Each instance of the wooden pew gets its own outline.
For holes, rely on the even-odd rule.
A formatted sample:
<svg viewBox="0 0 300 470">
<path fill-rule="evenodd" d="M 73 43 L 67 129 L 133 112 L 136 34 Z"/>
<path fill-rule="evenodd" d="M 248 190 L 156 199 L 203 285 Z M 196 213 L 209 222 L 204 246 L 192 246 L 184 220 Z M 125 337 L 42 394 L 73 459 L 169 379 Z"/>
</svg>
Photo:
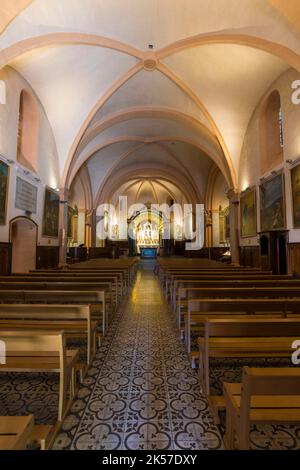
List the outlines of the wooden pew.
<svg viewBox="0 0 300 470">
<path fill-rule="evenodd" d="M 300 313 L 300 299 L 264 299 L 253 298 L 247 299 L 233 299 L 206 298 L 202 299 L 190 299 L 188 302 L 188 312 L 184 315 L 185 329 L 185 340 L 187 351 L 191 356 L 192 359 L 199 354 L 195 351 L 191 352 L 191 326 L 202 329 L 206 318 L 216 314 L 219 317 L 227 317 L 237 315 L 244 315 L 279 314 L 283 317 L 287 317 L 289 313 L 295 314 Z"/>
<path fill-rule="evenodd" d="M 242 272 L 251 274 L 259 273 L 272 274 L 272 271 L 263 271 L 257 268 L 250 268 L 221 265 L 213 266 L 198 266 L 193 264 L 191 265 L 175 265 L 164 268 L 160 270 L 159 278 L 161 285 L 164 285 L 166 279 L 170 274 L 175 273 L 191 273 L 192 271 L 197 272 L 210 273 L 219 272 L 224 274 L 231 273 L 235 273 Z"/>
<path fill-rule="evenodd" d="M 25 450 L 34 426 L 34 416 L 30 414 L 29 416 L 7 417 L 0 416 L 0 451 L 7 450 Z"/>
<path fill-rule="evenodd" d="M 204 392 L 210 396 L 209 372 L 211 358 L 245 358 L 270 357 L 279 358 L 284 357 L 291 358 L 293 350 L 292 343 L 300 337 L 300 318 L 252 318 L 208 319 L 205 322 L 204 337 L 198 338 L 199 352 L 199 372 Z"/>
<path fill-rule="evenodd" d="M 0 291 L 15 290 L 15 291 L 28 290 L 34 291 L 39 290 L 48 291 L 46 290 L 55 291 L 88 291 L 105 292 L 105 296 L 107 308 L 112 314 L 114 309 L 113 304 L 116 307 L 112 294 L 112 288 L 110 282 L 101 282 L 94 283 L 82 282 L 78 283 L 74 282 L 40 282 L 37 281 L 33 282 L 0 282 Z"/>
<path fill-rule="evenodd" d="M 0 304 L 49 304 L 74 305 L 79 304 L 88 305 L 91 311 L 92 316 L 92 320 L 94 320 L 101 325 L 102 334 L 105 335 L 108 323 L 108 321 L 105 304 L 105 292 L 93 291 L 64 291 L 63 296 L 61 291 L 52 291 L 48 290 L 30 291 L 25 290 L 17 291 L 11 290 L 5 291 L 0 290 Z"/>
<path fill-rule="evenodd" d="M 194 298 L 200 299 L 203 298 L 211 298 L 232 299 L 236 298 L 243 299 L 249 299 L 253 298 L 258 299 L 265 298 L 269 299 L 284 298 L 300 298 L 300 280 L 297 285 L 292 287 L 283 287 L 280 285 L 273 287 L 261 287 L 257 286 L 237 287 L 228 288 L 230 287 L 202 288 L 195 288 L 187 289 L 187 298 L 185 306 L 187 306 L 189 299 Z M 181 320 L 187 310 L 183 311 L 181 302 L 179 301 L 177 314 L 179 328 L 181 325 Z"/>
<path fill-rule="evenodd" d="M 92 321 L 91 310 L 89 305 L 40 305 L 18 304 L 0 304 L 0 335 L 2 330 L 19 330 L 24 331 L 28 330 L 32 331 L 36 330 L 51 331 L 64 331 L 66 338 L 85 338 L 87 346 L 87 354 L 85 367 L 91 364 L 93 358 L 96 352 L 96 332 L 97 322 Z"/>
<path fill-rule="evenodd" d="M 295 368 L 255 368 L 245 367 L 243 370 L 242 383 L 238 384 L 224 383 L 224 393 L 226 408 L 226 423 L 225 444 L 228 449 L 234 449 L 234 436 L 236 435 L 238 449 L 247 450 L 250 448 L 250 426 L 254 424 L 289 425 L 300 423 L 300 370 Z"/>
<path fill-rule="evenodd" d="M 37 277 L 57 277 L 57 279 L 64 278 L 64 277 L 71 278 L 76 282 L 76 278 L 94 278 L 96 282 L 101 281 L 105 281 L 105 278 L 113 277 L 117 277 L 118 281 L 118 289 L 121 295 L 125 295 L 128 290 L 128 281 L 125 270 L 75 270 L 73 270 L 50 270 L 32 271 L 26 275 L 28 276 Z M 11 277 L 17 277 L 24 274 L 18 274 L 14 273 Z"/>
<path fill-rule="evenodd" d="M 60 377 L 59 393 L 58 422 L 62 421 L 70 405 L 74 395 L 75 385 L 75 368 L 78 358 L 78 350 L 67 350 L 65 336 L 63 332 L 24 331 L 8 330 L 0 330 L 0 339 L 5 342 L 6 348 L 6 364 L 0 364 L 0 372 L 13 373 L 19 372 L 26 373 L 41 372 L 58 373 Z M 69 398 L 67 401 L 67 395 L 69 391 Z"/>
<path fill-rule="evenodd" d="M 127 275 L 128 279 L 128 283 L 131 284 L 135 276 L 137 270 L 138 260 L 135 258 L 131 259 L 123 260 L 99 260 L 95 259 L 69 266 L 70 271 L 77 270 L 94 270 L 121 269 L 125 271 Z"/>
<path fill-rule="evenodd" d="M 26 450 L 28 445 L 29 447 L 32 442 L 37 442 L 41 450 L 46 450 L 48 447 L 48 443 L 50 435 L 53 430 L 53 426 L 43 425 L 34 425 L 34 415 L 30 415 L 26 416 L 0 416 L 0 451 L 22 450 Z"/>
<path fill-rule="evenodd" d="M 268 276 L 264 277 L 256 276 L 250 278 L 242 276 L 244 277 L 237 279 L 217 279 L 209 280 L 200 278 L 190 279 L 175 279 L 174 286 L 172 305 L 174 312 L 178 312 L 179 303 L 184 307 L 187 303 L 187 298 L 190 298 L 190 293 L 195 292 L 194 297 L 197 297 L 198 289 L 209 288 L 215 288 L 254 287 L 273 287 L 277 286 L 282 287 L 300 287 L 300 279 L 296 279 L 288 276 Z"/>
<path fill-rule="evenodd" d="M 256 271 L 260 268 L 239 267 L 218 262 L 215 261 L 195 259 L 178 260 L 174 259 L 170 260 L 166 260 L 161 258 L 157 262 L 157 267 L 156 272 L 160 281 L 166 271 L 172 269 L 196 269 L 211 270 L 218 269 L 223 271 L 235 269 L 244 269 Z"/>
<path fill-rule="evenodd" d="M 51 273 L 46 275 L 26 275 L 0 276 L 0 283 L 5 282 L 9 282 L 13 283 L 20 282 L 43 282 L 48 283 L 52 282 L 75 283 L 85 283 L 111 282 L 112 284 L 112 292 L 115 299 L 119 300 L 122 295 L 123 288 L 117 276 L 113 275 L 88 276 L 67 275 L 57 274 Z"/>
<path fill-rule="evenodd" d="M 96 275 L 98 274 L 107 275 L 111 274 L 114 275 L 116 274 L 121 276 L 122 282 L 123 294 L 125 295 L 129 290 L 132 281 L 130 273 L 130 270 L 126 268 L 120 269 L 99 269 L 93 268 L 95 269 L 91 269 L 85 268 L 87 269 L 73 268 L 75 269 L 70 269 L 66 272 L 80 276 L 79 275 L 83 276 L 88 275 Z"/>
<path fill-rule="evenodd" d="M 237 279 L 239 278 L 243 278 L 250 275 L 252 277 L 258 275 L 263 276 L 267 275 L 271 276 L 272 274 L 267 271 L 259 271 L 255 273 L 247 271 L 239 270 L 232 270 L 223 272 L 219 270 L 214 271 L 212 270 L 208 271 L 200 270 L 202 271 L 194 270 L 188 271 L 172 271 L 167 273 L 164 279 L 163 287 L 163 291 L 165 294 L 166 300 L 168 301 L 170 297 L 173 290 L 173 286 L 175 279 L 181 278 L 182 279 L 192 279 L 194 275 L 196 277 L 201 275 L 208 279 L 213 277 L 218 278 L 233 278 Z"/>
</svg>

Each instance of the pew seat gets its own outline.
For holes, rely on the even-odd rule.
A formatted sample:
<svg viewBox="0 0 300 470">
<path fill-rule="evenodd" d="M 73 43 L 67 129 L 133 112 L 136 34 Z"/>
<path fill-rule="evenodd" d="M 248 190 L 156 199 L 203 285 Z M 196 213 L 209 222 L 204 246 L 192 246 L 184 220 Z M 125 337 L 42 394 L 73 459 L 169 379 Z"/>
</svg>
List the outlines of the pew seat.
<svg viewBox="0 0 300 470">
<path fill-rule="evenodd" d="M 236 436 L 238 449 L 247 450 L 250 448 L 250 426 L 254 424 L 289 425 L 300 423 L 300 370 L 287 368 L 255 368 L 245 367 L 243 370 L 242 383 L 238 384 L 224 383 L 224 392 L 226 411 L 226 422 L 225 445 L 228 449 L 234 449 L 234 439 Z"/>
<path fill-rule="evenodd" d="M 212 319 L 206 320 L 204 336 L 198 339 L 199 351 L 199 373 L 204 393 L 210 396 L 210 360 L 222 358 L 257 358 L 261 357 L 266 358 L 290 358 L 292 353 L 292 344 L 300 335 L 300 319 L 279 318 L 273 319 L 263 319 L 251 317 L 244 319 Z"/>
<path fill-rule="evenodd" d="M 64 331 L 66 338 L 84 338 L 86 342 L 87 348 L 85 366 L 90 364 L 96 352 L 96 338 L 97 322 L 91 320 L 91 311 L 89 305 L 50 305 L 6 304 L 0 304 L 0 335 L 2 330 L 11 330 L 9 329 L 24 331 L 28 330 L 33 331 Z"/>
<path fill-rule="evenodd" d="M 0 416 L 0 451 L 23 450 L 31 450 L 32 448 L 38 450 L 47 450 L 50 444 L 54 429 L 52 425 L 34 425 L 34 415 L 29 415 L 27 416 Z"/>
<path fill-rule="evenodd" d="M 79 354 L 78 350 L 66 350 L 66 339 L 63 332 L 35 331 L 0 330 L 0 339 L 5 342 L 6 350 L 6 360 L 4 364 L 0 364 L 0 372 L 11 373 L 15 373 L 19 372 L 26 373 L 38 373 L 36 372 L 58 373 L 60 377 L 59 388 L 58 422 L 61 422 L 66 414 L 73 399 L 75 392 L 75 368 Z"/>
</svg>

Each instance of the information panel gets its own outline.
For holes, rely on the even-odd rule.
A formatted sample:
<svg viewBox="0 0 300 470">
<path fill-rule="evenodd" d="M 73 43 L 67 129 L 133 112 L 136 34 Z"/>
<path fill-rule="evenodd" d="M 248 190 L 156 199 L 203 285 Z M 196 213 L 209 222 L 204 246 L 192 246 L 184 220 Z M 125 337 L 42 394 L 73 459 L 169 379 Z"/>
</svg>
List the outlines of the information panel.
<svg viewBox="0 0 300 470">
<path fill-rule="evenodd" d="M 37 194 L 38 188 L 17 176 L 16 187 L 16 193 L 15 208 L 35 214 L 36 214 L 37 210 Z"/>
</svg>

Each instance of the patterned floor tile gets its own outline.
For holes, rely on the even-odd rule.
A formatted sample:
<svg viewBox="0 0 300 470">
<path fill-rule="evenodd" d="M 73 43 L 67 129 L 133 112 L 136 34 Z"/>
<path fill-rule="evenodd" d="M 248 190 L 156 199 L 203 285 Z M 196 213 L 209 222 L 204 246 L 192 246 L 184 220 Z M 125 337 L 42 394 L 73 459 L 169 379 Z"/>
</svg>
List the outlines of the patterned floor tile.
<svg viewBox="0 0 300 470">
<path fill-rule="evenodd" d="M 110 328 L 97 353 L 92 365 L 87 373 L 54 445 L 54 449 L 107 450 L 169 450 L 173 449 L 186 450 L 223 449 L 222 435 L 223 426 L 218 427 L 214 424 L 207 400 L 202 393 L 197 371 L 192 369 L 182 343 L 179 338 L 177 326 L 162 296 L 151 262 L 141 263 L 131 294 L 111 319 Z M 33 374 L 30 380 L 21 374 L 2 374 L 0 378 L 0 415 L 35 413 L 37 423 L 51 423 L 57 419 L 58 378 L 43 374 Z M 300 426 L 256 426 L 251 429 L 251 447 L 255 449 L 300 449 Z M 211 365 L 211 390 L 217 394 L 221 393 L 223 380 L 236 382 L 240 380 L 242 364 L 238 361 L 224 361 Z M 259 360 L 258 365 L 272 365 L 272 361 Z"/>
</svg>

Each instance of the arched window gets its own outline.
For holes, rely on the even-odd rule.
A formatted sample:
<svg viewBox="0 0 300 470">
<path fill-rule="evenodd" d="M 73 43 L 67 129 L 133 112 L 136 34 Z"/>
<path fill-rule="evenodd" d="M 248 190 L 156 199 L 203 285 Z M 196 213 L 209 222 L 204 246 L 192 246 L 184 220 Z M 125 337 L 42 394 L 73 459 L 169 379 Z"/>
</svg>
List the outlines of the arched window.
<svg viewBox="0 0 300 470">
<path fill-rule="evenodd" d="M 276 89 L 270 94 L 265 103 L 262 112 L 260 127 L 261 137 L 261 172 L 264 173 L 269 171 L 278 165 L 283 162 L 283 147 L 284 143 L 283 128 L 283 118 L 281 106 L 280 95 Z"/>
<path fill-rule="evenodd" d="M 37 172 L 38 142 L 38 133 L 39 123 L 38 108 L 36 100 L 33 96 L 26 91 L 22 90 L 20 97 L 19 117 L 18 134 L 17 161 L 31 171 Z"/>
</svg>

